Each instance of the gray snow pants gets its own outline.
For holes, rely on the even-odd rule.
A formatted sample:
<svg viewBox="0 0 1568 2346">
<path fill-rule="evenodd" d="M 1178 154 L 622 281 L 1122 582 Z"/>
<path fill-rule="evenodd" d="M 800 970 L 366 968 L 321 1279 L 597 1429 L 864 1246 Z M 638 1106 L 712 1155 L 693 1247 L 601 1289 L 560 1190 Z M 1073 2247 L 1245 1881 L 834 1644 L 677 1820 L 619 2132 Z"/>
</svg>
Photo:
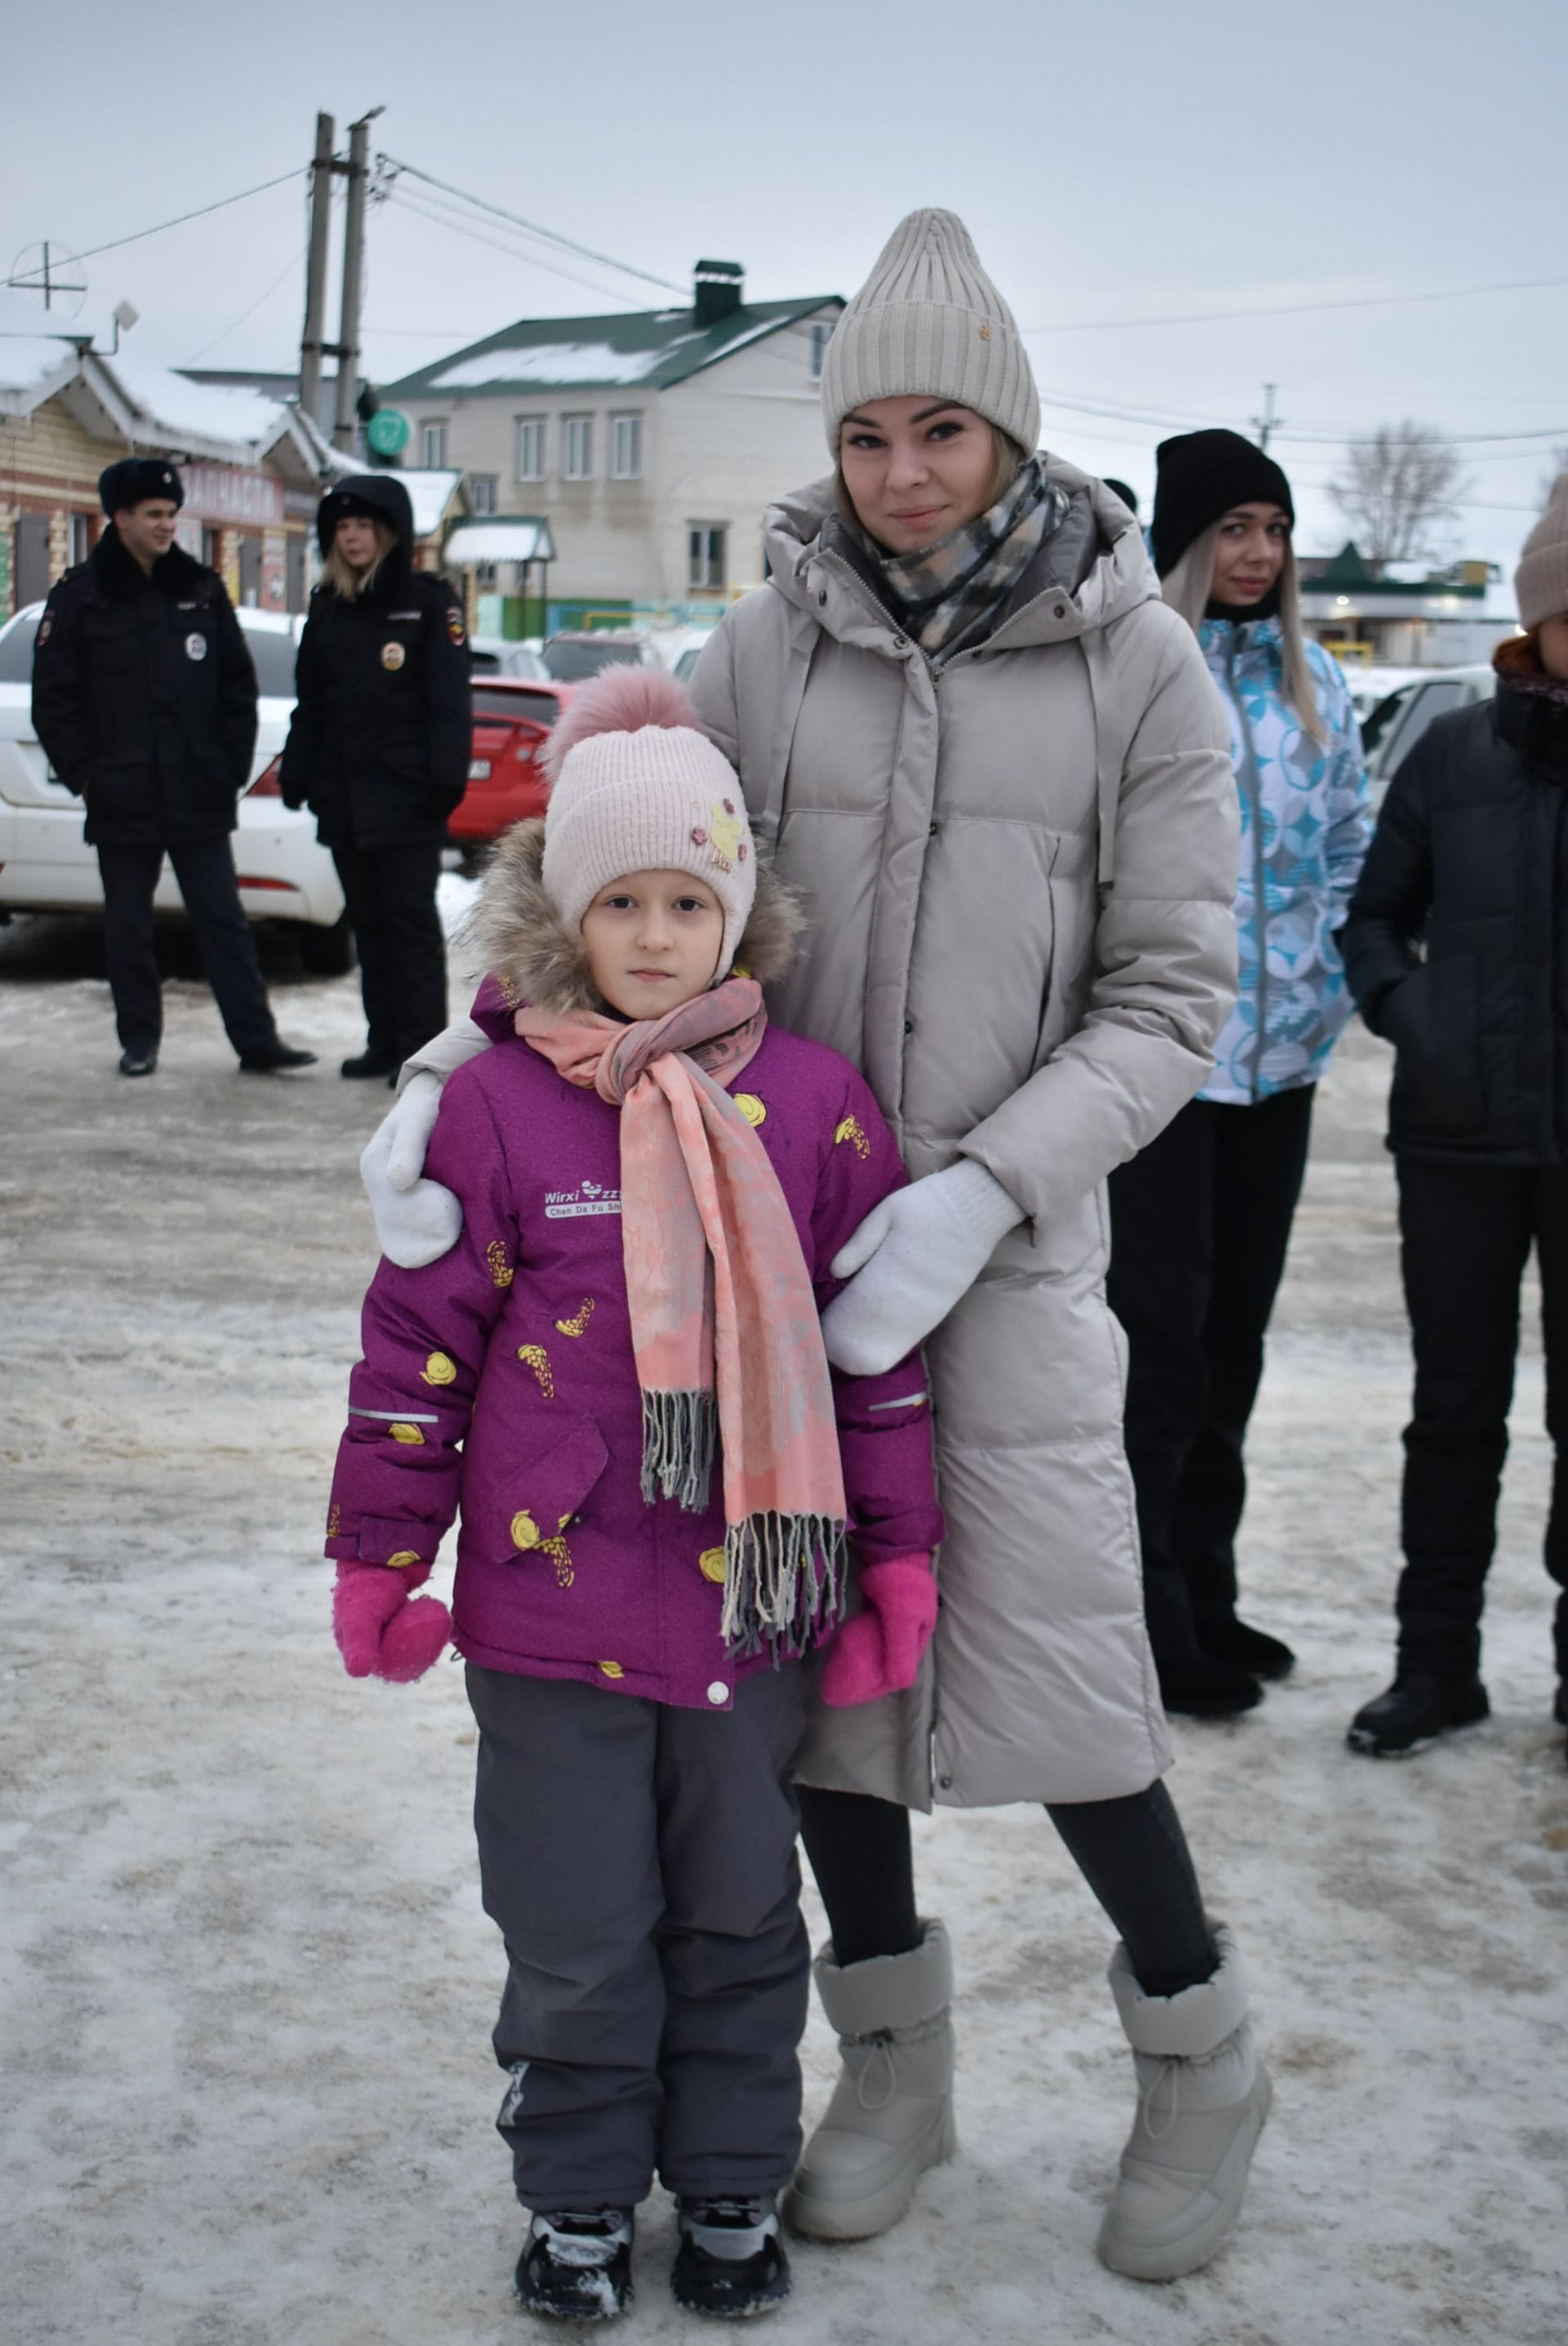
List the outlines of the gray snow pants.
<svg viewBox="0 0 1568 2346">
<path fill-rule="evenodd" d="M 475 1808 L 484 1904 L 504 1933 L 510 1966 L 494 2040 L 497 2061 L 514 2076 L 496 2123 L 512 2151 L 517 2198 L 534 2210 L 634 2206 L 647 2197 L 655 2173 L 677 2196 L 743 2196 L 782 2188 L 801 2148 L 799 2047 L 807 2013 L 809 1945 L 799 1909 L 798 1814 L 789 1770 L 803 1722 L 802 1671 L 790 1664 L 742 1680 L 728 1711 L 708 1713 L 469 1665 L 467 1692 L 480 1730 Z"/>
</svg>

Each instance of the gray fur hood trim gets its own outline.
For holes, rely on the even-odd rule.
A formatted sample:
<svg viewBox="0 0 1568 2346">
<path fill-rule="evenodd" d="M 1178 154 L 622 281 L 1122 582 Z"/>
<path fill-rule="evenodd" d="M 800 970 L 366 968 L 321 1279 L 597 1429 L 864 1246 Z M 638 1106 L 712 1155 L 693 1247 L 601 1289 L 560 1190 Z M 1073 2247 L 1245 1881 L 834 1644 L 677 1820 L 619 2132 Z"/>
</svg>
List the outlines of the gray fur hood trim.
<svg viewBox="0 0 1568 2346">
<path fill-rule="evenodd" d="M 537 818 L 517 823 L 499 838 L 483 882 L 480 898 L 463 927 L 460 942 L 482 961 L 485 972 L 510 985 L 520 999 L 553 1015 L 579 1008 L 606 1009 L 589 980 L 587 954 L 580 933 L 568 933 L 545 889 L 542 873 L 545 823 Z M 754 906 L 736 954 L 737 965 L 765 985 L 783 977 L 792 965 L 805 923 L 799 895 L 759 861 Z"/>
</svg>

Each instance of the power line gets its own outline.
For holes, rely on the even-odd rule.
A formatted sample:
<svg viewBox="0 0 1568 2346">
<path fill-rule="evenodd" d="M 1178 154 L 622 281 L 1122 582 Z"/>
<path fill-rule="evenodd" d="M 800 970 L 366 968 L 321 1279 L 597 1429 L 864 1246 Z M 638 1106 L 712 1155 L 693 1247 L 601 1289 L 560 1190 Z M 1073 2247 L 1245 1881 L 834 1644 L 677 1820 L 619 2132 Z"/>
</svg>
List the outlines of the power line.
<svg viewBox="0 0 1568 2346">
<path fill-rule="evenodd" d="M 437 210 L 408 191 L 394 189 L 389 192 L 392 201 L 413 215 L 484 246 L 526 266 L 535 267 L 588 288 L 605 298 L 636 309 L 634 298 L 625 295 L 519 246 L 514 240 L 508 243 L 486 233 L 470 220 L 450 217 L 448 210 Z"/>
<path fill-rule="evenodd" d="M 162 232 L 174 227 L 205 216 L 303 176 L 303 168 L 294 168 L 269 180 L 144 230 L 72 255 L 73 260 L 85 260 Z"/>
<path fill-rule="evenodd" d="M 573 240 L 467 192 L 390 155 L 378 154 L 377 166 L 407 174 L 484 213 L 488 213 L 514 227 L 581 258 L 648 282 L 686 298 L 688 289 Z"/>
<path fill-rule="evenodd" d="M 250 317 L 283 283 L 303 261 L 309 250 L 309 240 L 297 253 L 292 255 L 281 271 L 270 281 L 262 293 L 215 336 L 186 362 L 187 367 L 193 367 Z"/>
<path fill-rule="evenodd" d="M 1502 280 L 1424 292 L 1346 298 L 1301 303 L 1253 303 L 1242 308 L 1121 318 L 1071 321 L 1019 329 L 1026 336 L 1083 332 L 1109 331 L 1253 319 L 1257 317 L 1315 314 L 1329 311 L 1428 303 L 1494 293 L 1555 289 L 1568 284 L 1568 276 L 1524 280 Z"/>
</svg>

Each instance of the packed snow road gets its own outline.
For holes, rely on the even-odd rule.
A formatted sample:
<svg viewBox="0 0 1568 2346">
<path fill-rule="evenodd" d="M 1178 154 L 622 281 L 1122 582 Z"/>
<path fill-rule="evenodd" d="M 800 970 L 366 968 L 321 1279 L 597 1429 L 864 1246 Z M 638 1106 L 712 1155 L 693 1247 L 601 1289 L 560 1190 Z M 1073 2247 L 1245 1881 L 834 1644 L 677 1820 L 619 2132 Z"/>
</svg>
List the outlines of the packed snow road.
<svg viewBox="0 0 1568 2346">
<path fill-rule="evenodd" d="M 90 924 L 36 921 L 0 933 L 4 1637 L 0 1671 L 0 1957 L 5 1979 L 3 2330 L 21 2346 L 100 2337 L 124 2346 L 461 2346 L 523 2336 L 507 2292 L 521 2228 L 492 2121 L 502 2086 L 486 2043 L 503 1960 L 478 1896 L 468 1811 L 474 1736 L 455 1666 L 409 1690 L 348 1682 L 331 1644 L 319 1528 L 373 1241 L 354 1160 L 386 1093 L 337 1080 L 335 1060 L 361 1042 L 355 984 L 271 972 L 280 1026 L 323 1059 L 298 1079 L 239 1078 L 204 988 L 172 984 L 162 1067 L 151 1082 L 122 1082 Z M 1568 1770 L 1551 1722 L 1550 1593 L 1538 1557 L 1548 1471 L 1537 1349 L 1528 1338 L 1486 1643 L 1494 1719 L 1475 1736 L 1399 1767 L 1351 1757 L 1342 1740 L 1349 1712 L 1387 1680 L 1400 1447 L 1408 1371 L 1380 1117 L 1386 1056 L 1358 1035 L 1329 1080 L 1257 1428 L 1243 1576 L 1247 1612 L 1298 1647 L 1298 1676 L 1232 1727 L 1178 1725 L 1173 1784 L 1216 1906 L 1242 1933 L 1278 2096 L 1239 2234 L 1207 2274 L 1157 2291 L 1105 2274 L 1091 2245 L 1131 2106 L 1132 2076 L 1103 1975 L 1109 1933 L 1040 1814 L 942 1814 L 917 1830 L 921 1903 L 951 1924 L 960 1974 L 960 2157 L 927 2178 L 908 2222 L 863 2248 L 795 2249 L 796 2300 L 769 2328 L 780 2345 L 1112 2341 L 1137 2346 L 1411 2346 L 1432 2340 L 1559 2346 L 1568 2317 Z M 665 2290 L 674 2222 L 662 2197 L 643 2213 L 629 2338 L 693 2338 Z M 807 2053 L 809 2108 L 825 2097 L 831 2045 L 815 2014 Z"/>
</svg>

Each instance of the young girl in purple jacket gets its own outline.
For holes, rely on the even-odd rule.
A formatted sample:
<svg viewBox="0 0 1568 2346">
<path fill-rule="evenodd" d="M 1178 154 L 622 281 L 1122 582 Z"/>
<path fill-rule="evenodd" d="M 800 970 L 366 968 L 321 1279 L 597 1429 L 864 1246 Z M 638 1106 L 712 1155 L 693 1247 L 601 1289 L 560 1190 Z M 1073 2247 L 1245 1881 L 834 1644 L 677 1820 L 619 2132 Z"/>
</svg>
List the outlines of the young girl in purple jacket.
<svg viewBox="0 0 1568 2346">
<path fill-rule="evenodd" d="M 802 1658 L 831 1640 L 821 1688 L 828 1702 L 869 1700 L 911 1682 L 936 1616 L 930 1556 L 939 1539 L 925 1382 L 918 1353 L 876 1377 L 830 1373 L 819 1331 L 834 1254 L 905 1173 L 868 1086 L 837 1052 L 769 1026 L 759 991 L 789 960 L 798 915 L 757 860 L 738 780 L 671 678 L 621 667 L 582 691 L 553 737 L 550 814 L 504 840 L 475 918 L 488 974 L 473 1014 L 495 1044 L 447 1085 L 427 1168 L 463 1201 L 461 1243 L 421 1270 L 382 1263 L 369 1291 L 328 1522 L 338 1642 L 351 1674 L 414 1678 L 454 1639 L 479 1729 L 476 1819 L 484 1905 L 504 1933 L 510 1966 L 494 2045 L 511 2079 L 499 2118 L 530 2220 L 514 2286 L 532 2311 L 604 2316 L 628 2300 L 634 2211 L 657 2174 L 679 2203 L 674 2293 L 691 2310 L 730 2316 L 765 2310 L 789 2290 L 774 2200 L 797 2161 L 809 1947 L 799 1911 L 791 1762 L 804 1716 Z M 454 1515 L 461 1517 L 453 1612 L 418 1589 Z M 860 1608 L 837 1635 L 852 1551 Z"/>
</svg>

